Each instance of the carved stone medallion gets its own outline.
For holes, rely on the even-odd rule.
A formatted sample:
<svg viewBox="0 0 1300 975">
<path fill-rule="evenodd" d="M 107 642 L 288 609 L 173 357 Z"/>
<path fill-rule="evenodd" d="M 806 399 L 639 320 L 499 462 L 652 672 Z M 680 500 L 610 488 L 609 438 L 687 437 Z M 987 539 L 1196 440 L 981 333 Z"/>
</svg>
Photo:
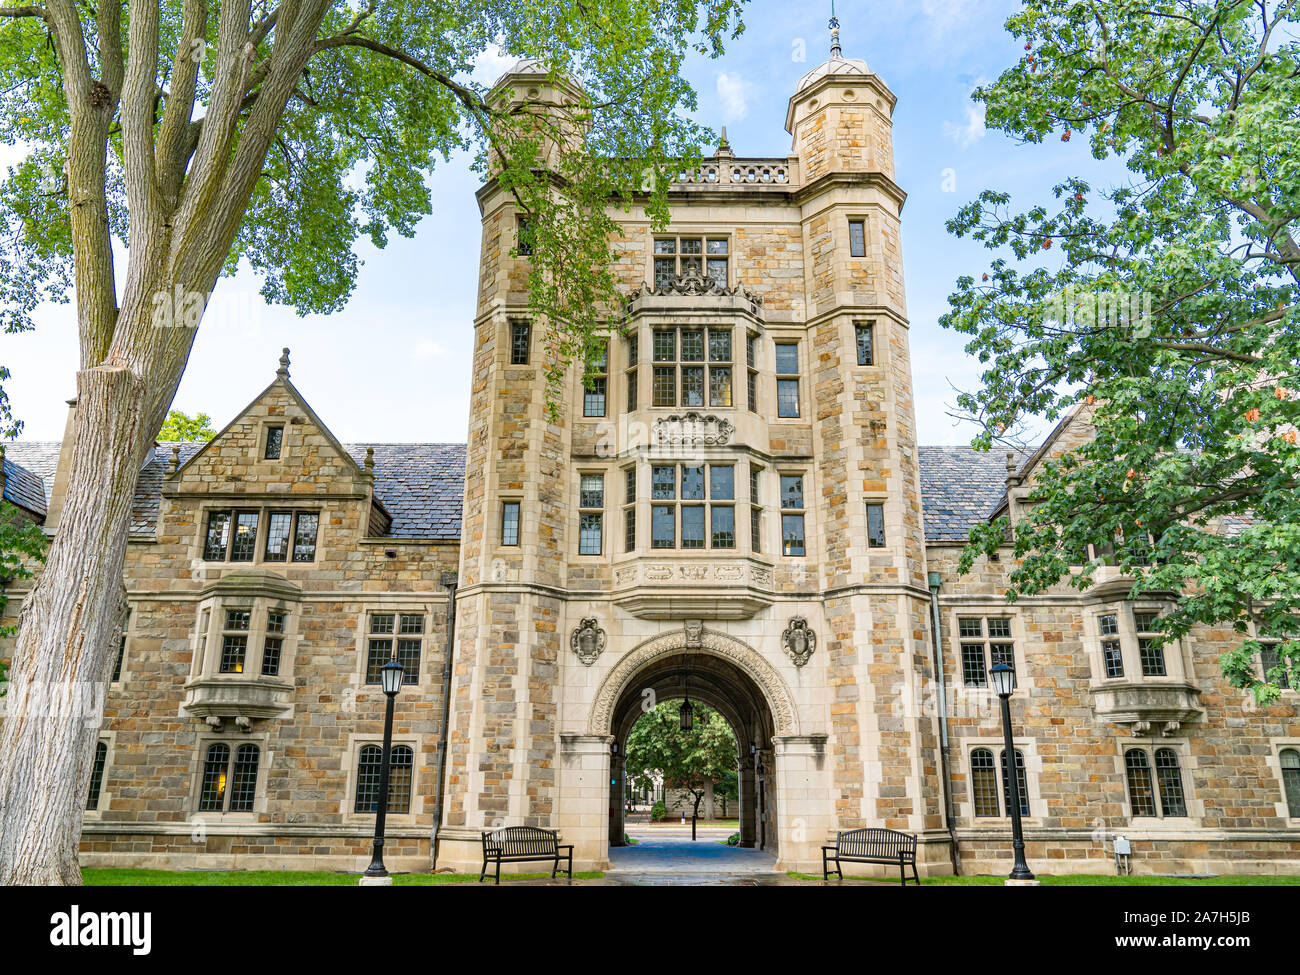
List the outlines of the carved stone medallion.
<svg viewBox="0 0 1300 975">
<path fill-rule="evenodd" d="M 579 626 L 572 631 L 570 642 L 571 648 L 583 664 L 590 666 L 596 661 L 606 646 L 606 633 L 604 629 L 599 627 L 597 618 L 584 618 Z"/>
<path fill-rule="evenodd" d="M 808 626 L 806 620 L 801 617 L 792 617 L 782 635 L 781 640 L 783 648 L 797 668 L 804 666 L 810 658 L 816 647 L 816 635 Z"/>
</svg>

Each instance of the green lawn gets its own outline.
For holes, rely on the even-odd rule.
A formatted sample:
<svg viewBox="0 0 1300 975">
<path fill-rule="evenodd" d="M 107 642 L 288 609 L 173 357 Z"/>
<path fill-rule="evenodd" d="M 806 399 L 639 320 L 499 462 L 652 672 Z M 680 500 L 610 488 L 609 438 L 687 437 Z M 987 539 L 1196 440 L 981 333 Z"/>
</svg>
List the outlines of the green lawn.
<svg viewBox="0 0 1300 975">
<path fill-rule="evenodd" d="M 1143 876 L 1124 876 L 1085 874 L 1052 876 L 1039 874 L 1037 878 L 1045 886 L 1300 886 L 1300 875 L 1226 875 L 1210 877 Z M 957 877 L 941 876 L 922 879 L 922 885 L 945 886 L 964 886 L 1003 885 L 1006 877 L 982 875 Z M 792 877 L 800 879 L 821 880 L 819 874 L 789 873 Z M 845 877 L 845 881 L 861 879 L 888 879 L 884 878 L 855 878 Z"/>
<path fill-rule="evenodd" d="M 357 886 L 359 874 L 309 871 L 178 871 L 135 869 L 82 869 L 83 881 L 88 886 Z M 477 882 L 477 874 L 394 874 L 394 886 L 442 885 Z M 509 880 L 544 878 L 550 873 L 510 874 Z M 592 879 L 602 877 L 601 872 L 574 872 L 574 879 Z M 484 883 L 492 882 L 491 873 Z"/>
</svg>

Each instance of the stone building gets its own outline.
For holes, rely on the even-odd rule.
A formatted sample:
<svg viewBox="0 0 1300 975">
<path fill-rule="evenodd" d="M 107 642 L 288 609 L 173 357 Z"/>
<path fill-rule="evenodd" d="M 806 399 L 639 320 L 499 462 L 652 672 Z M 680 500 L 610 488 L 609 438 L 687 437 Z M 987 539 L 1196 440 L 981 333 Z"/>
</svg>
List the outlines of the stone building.
<svg viewBox="0 0 1300 975">
<path fill-rule="evenodd" d="M 482 246 L 467 445 L 340 445 L 289 382 L 287 357 L 273 382 L 209 444 L 160 444 L 142 470 L 126 567 L 131 609 L 92 772 L 83 848 L 88 865 L 363 868 L 369 847 L 382 711 L 375 668 L 394 653 L 410 672 L 397 704 L 394 801 L 388 818 L 390 868 L 477 870 L 481 830 L 505 823 L 557 828 L 576 849 L 576 869 L 602 867 L 622 836 L 623 744 L 646 704 L 683 697 L 710 705 L 731 723 L 739 743 L 741 843 L 774 851 L 781 869 L 814 870 L 835 830 L 876 824 L 917 833 L 923 873 L 1007 869 L 1006 771 L 1019 777 L 1031 867 L 1056 872 L 1109 870 L 1113 833 L 1132 841 L 1136 872 L 1300 870 L 1300 723 L 1295 690 L 1259 711 L 1223 682 L 1216 659 L 1235 637 L 1212 629 L 1157 651 L 1146 635 L 1164 602 L 1127 602 L 1125 581 L 1103 573 L 1087 593 L 1066 588 L 1009 606 L 1002 597 L 1009 556 L 958 575 L 957 558 L 970 524 L 1022 506 L 1037 463 L 1089 434 L 1086 415 L 1069 416 L 1034 454 L 1004 458 L 917 444 L 899 229 L 905 193 L 895 181 L 891 136 L 894 95 L 864 61 L 842 58 L 839 50 L 800 80 L 785 115 L 793 146 L 785 158 L 736 158 L 728 145 L 673 185 L 671 227 L 656 234 L 644 212 L 619 213 L 618 269 L 627 290 L 630 330 L 611 335 L 591 381 L 572 370 L 560 419 L 547 423 L 541 345 L 528 320 L 527 257 L 515 254 L 520 215 L 493 181 L 481 188 Z M 11 444 L 7 460 L 44 482 L 50 530 L 57 526 L 61 484 L 57 445 Z M 1016 756 L 1006 763 L 989 667 L 1014 665 Z M 562 96 L 526 61 L 497 83 L 542 102 Z"/>
</svg>

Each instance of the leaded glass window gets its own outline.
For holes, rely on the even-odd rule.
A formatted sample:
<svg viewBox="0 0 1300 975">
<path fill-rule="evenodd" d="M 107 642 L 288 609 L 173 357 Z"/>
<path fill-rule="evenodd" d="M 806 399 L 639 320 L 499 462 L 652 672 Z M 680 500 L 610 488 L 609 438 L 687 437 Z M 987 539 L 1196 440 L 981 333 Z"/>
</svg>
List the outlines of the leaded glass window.
<svg viewBox="0 0 1300 975">
<path fill-rule="evenodd" d="M 227 511 L 211 511 L 208 516 L 207 528 L 204 549 L 204 559 L 208 561 L 225 561 L 230 527 L 231 513 Z"/>
<path fill-rule="evenodd" d="M 111 678 L 111 682 L 116 682 L 120 680 L 124 661 L 125 650 L 127 643 L 129 629 L 130 615 L 130 610 L 127 610 L 119 642 L 117 654 Z"/>
<path fill-rule="evenodd" d="M 296 527 L 294 539 L 293 562 L 314 562 L 319 522 L 319 514 L 302 512 L 296 516 Z"/>
<path fill-rule="evenodd" d="M 279 672 L 285 629 L 286 612 L 278 610 L 269 610 L 267 614 L 266 634 L 264 644 L 261 672 L 265 676 L 277 676 Z"/>
<path fill-rule="evenodd" d="M 224 743 L 214 743 L 208 747 L 205 758 L 200 788 L 198 812 L 220 812 L 224 810 L 227 786 L 228 766 L 230 758 L 230 747 Z"/>
<path fill-rule="evenodd" d="M 780 475 L 780 493 L 782 536 L 782 555 L 792 557 L 800 557 L 806 554 L 804 498 L 803 475 Z"/>
<path fill-rule="evenodd" d="M 516 501 L 503 502 L 502 511 L 501 545 L 506 546 L 519 546 L 519 529 L 520 503 Z"/>
<path fill-rule="evenodd" d="M 855 334 L 857 357 L 857 363 L 861 366 L 869 366 L 874 364 L 874 350 L 873 346 L 874 332 L 874 323 L 857 323 L 855 327 Z"/>
<path fill-rule="evenodd" d="M 862 219 L 848 221 L 850 252 L 851 257 L 866 257 L 865 240 L 865 224 Z"/>
<path fill-rule="evenodd" d="M 258 746 L 251 744 L 242 744 L 236 750 L 231 781 L 229 812 L 253 812 L 260 753 Z"/>
<path fill-rule="evenodd" d="M 225 674 L 230 673 L 239 674 L 244 672 L 251 618 L 251 609 L 226 609 L 222 636 L 222 652 L 218 672 Z"/>
<path fill-rule="evenodd" d="M 579 512 L 579 544 L 578 551 L 580 555 L 601 555 L 603 547 L 604 476 L 600 474 L 584 474 L 580 477 Z"/>
<path fill-rule="evenodd" d="M 961 643 L 963 679 L 966 686 L 981 688 L 988 686 L 984 647 L 984 643 Z"/>
<path fill-rule="evenodd" d="M 1157 813 L 1149 759 L 1146 752 L 1140 749 L 1130 749 L 1125 752 L 1125 761 L 1130 802 L 1133 817 L 1155 817 Z"/>
<path fill-rule="evenodd" d="M 1112 613 L 1099 617 L 1099 627 L 1102 635 L 1101 646 L 1105 673 L 1107 678 L 1120 678 L 1124 676 L 1124 670 L 1121 645 L 1118 635 L 1118 617 Z"/>
<path fill-rule="evenodd" d="M 700 238 L 692 237 L 677 237 L 673 238 L 657 238 L 654 242 L 654 275 L 656 288 L 672 282 L 674 277 L 692 275 L 704 277 L 720 287 L 727 287 L 729 278 L 728 272 L 729 242 L 727 238 L 717 237 Z"/>
<path fill-rule="evenodd" d="M 606 402 L 608 379 L 608 347 L 606 343 L 602 343 L 589 363 L 589 377 L 584 380 L 584 417 L 604 417 L 606 413 Z"/>
<path fill-rule="evenodd" d="M 659 503 L 652 505 L 652 548 L 671 548 L 679 546 L 684 549 L 729 549 L 735 547 L 735 490 L 734 467 L 730 465 L 653 465 L 651 472 L 652 500 Z"/>
<path fill-rule="evenodd" d="M 280 425 L 266 427 L 266 439 L 264 451 L 264 459 L 280 459 L 282 451 L 284 427 Z"/>
<path fill-rule="evenodd" d="M 1030 812 L 1026 769 L 1023 753 L 1018 749 L 1014 751 L 1017 796 L 1021 815 L 1028 816 Z M 1010 782 L 1007 773 L 1007 756 L 1005 750 L 1001 754 L 1001 768 L 1004 786 L 1003 791 L 1004 805 L 1008 812 L 1014 807 L 1011 799 Z"/>
<path fill-rule="evenodd" d="M 799 385 L 798 345 L 794 343 L 776 343 L 775 349 L 778 418 L 796 418 L 800 416 Z"/>
<path fill-rule="evenodd" d="M 1271 682 L 1275 681 L 1281 689 L 1287 689 L 1293 686 L 1287 661 L 1282 658 L 1279 648 L 1281 641 L 1272 639 L 1261 639 L 1261 663 L 1264 680 Z"/>
<path fill-rule="evenodd" d="M 971 789 L 975 817 L 998 817 L 1000 813 L 995 763 L 992 750 L 980 748 L 971 751 Z"/>
<path fill-rule="evenodd" d="M 1140 664 L 1143 676 L 1166 676 L 1166 669 L 1163 648 L 1157 644 L 1159 635 L 1157 613 L 1134 613 L 1135 626 L 1137 633 Z"/>
<path fill-rule="evenodd" d="M 382 684 L 381 668 L 393 658 L 393 639 L 396 615 L 392 613 L 375 613 L 370 615 L 370 622 L 367 655 L 366 684 Z"/>
<path fill-rule="evenodd" d="M 883 509 L 883 504 L 877 503 L 868 503 L 866 507 L 867 521 L 867 546 L 873 548 L 886 547 L 886 539 Z"/>
<path fill-rule="evenodd" d="M 375 744 L 366 744 L 361 747 L 358 754 L 357 781 L 354 805 L 354 811 L 358 813 L 374 813 L 378 811 L 381 772 L 383 760 L 383 747 Z M 413 765 L 413 750 L 409 745 L 391 745 L 389 764 L 389 791 L 387 812 L 391 814 L 403 814 L 409 812 L 410 806 Z"/>
<path fill-rule="evenodd" d="M 523 321 L 513 321 L 511 328 L 510 365 L 528 365 L 530 360 L 531 332 L 531 326 L 529 322 Z"/>
<path fill-rule="evenodd" d="M 271 512 L 268 517 L 267 532 L 264 553 L 264 560 L 269 561 L 282 562 L 287 561 L 288 557 L 292 525 L 292 512 Z"/>
<path fill-rule="evenodd" d="M 230 558 L 231 562 L 246 562 L 254 560 L 258 523 L 258 512 L 236 512 L 235 527 L 231 545 Z"/>
<path fill-rule="evenodd" d="M 1300 752 L 1295 749 L 1283 749 L 1280 754 L 1280 762 L 1282 773 L 1285 798 L 1288 808 L 1288 815 L 1292 818 L 1300 818 Z"/>
<path fill-rule="evenodd" d="M 1162 812 L 1165 817 L 1181 817 L 1187 815 L 1185 800 L 1178 758 L 1173 749 L 1163 748 L 1155 751 L 1154 757 Z"/>
<path fill-rule="evenodd" d="M 99 740 L 96 744 L 90 777 L 89 790 L 86 806 L 87 810 L 98 810 L 103 779 L 107 758 L 107 743 Z"/>
<path fill-rule="evenodd" d="M 693 328 L 656 329 L 654 335 L 653 405 L 657 407 L 681 406 L 686 407 L 702 407 L 706 405 L 717 407 L 733 406 L 732 375 L 732 330 L 728 328 Z"/>
</svg>

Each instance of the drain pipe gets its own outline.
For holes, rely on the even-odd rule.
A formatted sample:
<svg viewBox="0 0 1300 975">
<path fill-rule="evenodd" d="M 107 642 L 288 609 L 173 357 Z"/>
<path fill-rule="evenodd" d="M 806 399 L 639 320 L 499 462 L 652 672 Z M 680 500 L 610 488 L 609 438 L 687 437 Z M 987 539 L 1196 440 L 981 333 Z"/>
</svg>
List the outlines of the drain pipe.
<svg viewBox="0 0 1300 975">
<path fill-rule="evenodd" d="M 960 860 L 955 827 L 955 814 L 950 775 L 951 759 L 946 696 L 946 681 L 942 645 L 941 615 L 939 608 L 938 596 L 941 585 L 941 574 L 931 571 L 928 575 L 931 609 L 934 652 L 934 662 L 938 692 L 938 704 L 940 735 L 940 754 L 941 774 L 945 806 L 945 816 L 950 837 L 950 853 L 954 875 L 960 877 Z"/>
<path fill-rule="evenodd" d="M 456 572 L 443 573 L 440 582 L 448 590 L 447 633 L 443 670 L 441 730 L 438 747 L 438 772 L 432 828 L 430 864 L 431 873 L 436 872 L 440 842 L 439 835 L 443 819 L 446 785 L 447 739 L 449 728 L 456 614 L 456 597 L 458 578 Z"/>
</svg>

